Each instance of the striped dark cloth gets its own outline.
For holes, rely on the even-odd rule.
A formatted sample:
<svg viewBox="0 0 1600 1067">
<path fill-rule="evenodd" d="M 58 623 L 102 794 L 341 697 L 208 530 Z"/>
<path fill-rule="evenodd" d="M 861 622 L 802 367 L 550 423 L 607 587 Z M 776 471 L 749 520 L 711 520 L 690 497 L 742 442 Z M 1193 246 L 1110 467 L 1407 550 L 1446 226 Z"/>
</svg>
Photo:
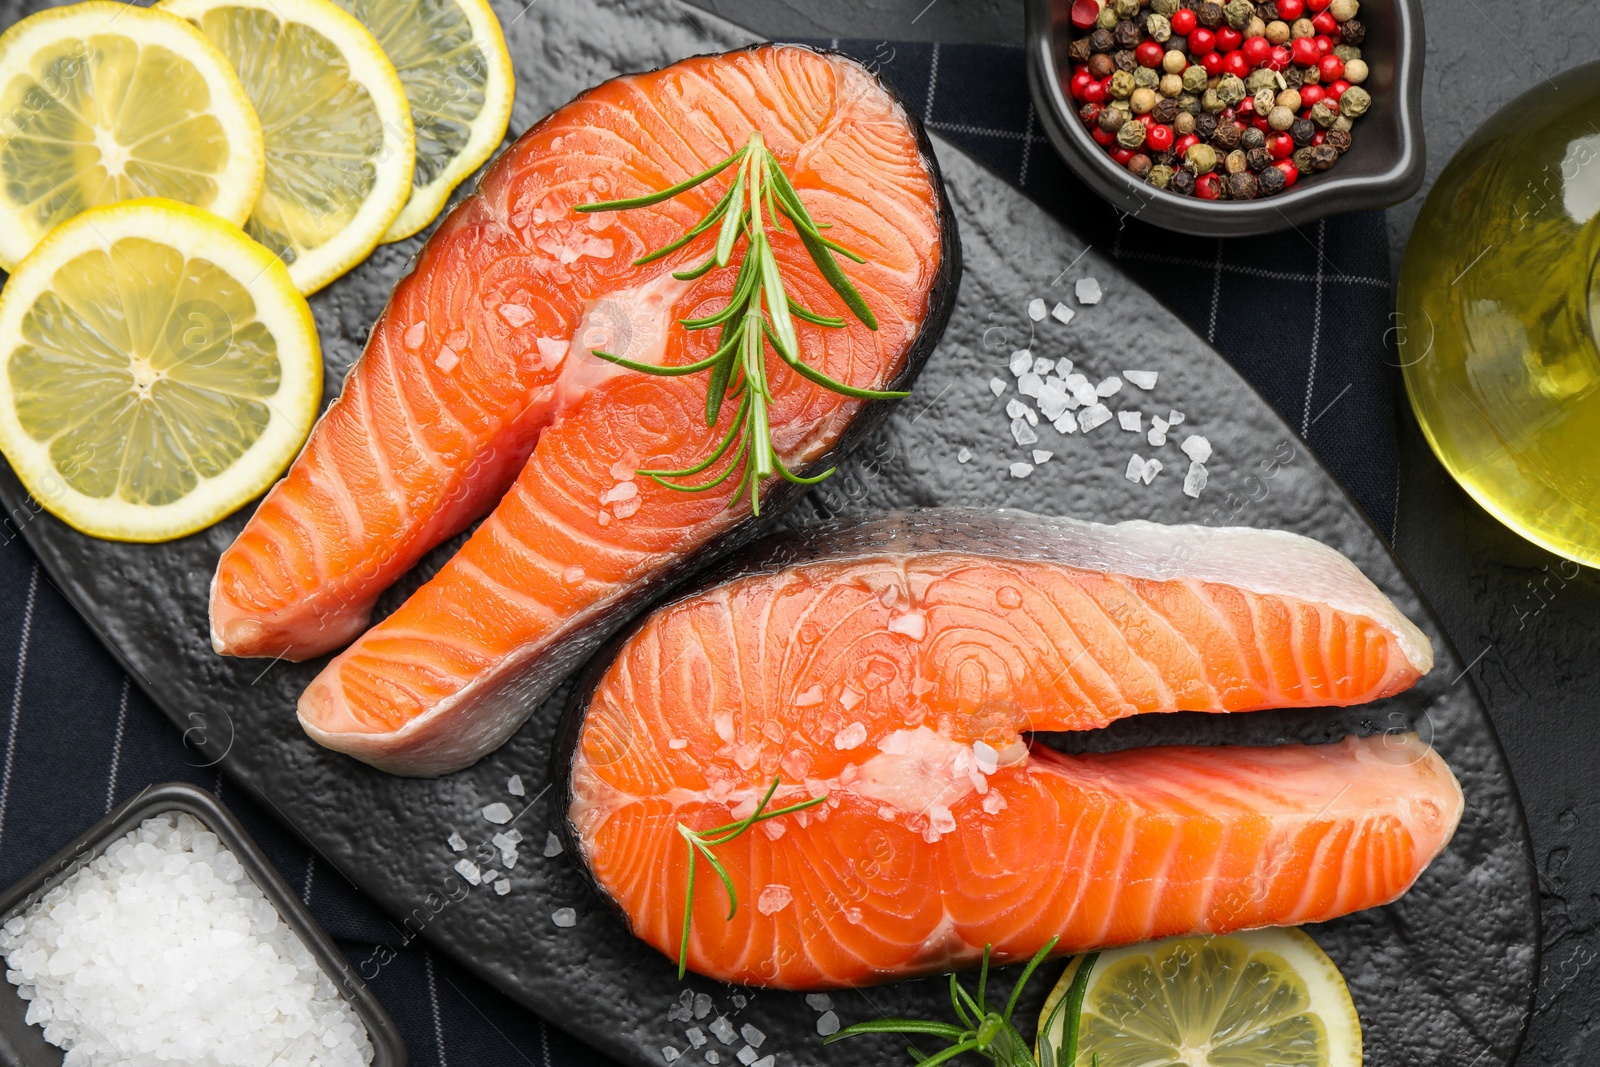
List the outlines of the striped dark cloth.
<svg viewBox="0 0 1600 1067">
<path fill-rule="evenodd" d="M 1386 235 L 1381 214 L 1346 216 L 1275 236 L 1221 241 L 1173 235 L 1118 216 L 1070 177 L 1041 134 L 1028 96 L 1021 50 L 1002 46 L 946 46 L 866 41 L 824 41 L 860 56 L 898 87 L 929 127 L 962 147 L 1122 262 L 1126 269 L 1221 350 L 1307 439 L 1386 534 L 1391 531 L 1396 507 L 1395 370 L 1384 340 L 1391 303 Z M 129 681 L 8 526 L 0 553 L 0 721 L 4 722 L 4 755 L 0 770 L 0 883 L 21 877 L 112 806 L 155 781 L 184 780 L 213 789 L 237 812 L 283 875 L 356 962 L 395 935 L 388 918 L 214 769 L 191 765 L 179 733 Z M 537 1016 L 517 1006 L 443 957 L 413 946 L 380 972 L 374 989 L 395 1017 L 417 1067 L 526 1063 L 544 1067 L 599 1064 L 600 1058 Z"/>
</svg>

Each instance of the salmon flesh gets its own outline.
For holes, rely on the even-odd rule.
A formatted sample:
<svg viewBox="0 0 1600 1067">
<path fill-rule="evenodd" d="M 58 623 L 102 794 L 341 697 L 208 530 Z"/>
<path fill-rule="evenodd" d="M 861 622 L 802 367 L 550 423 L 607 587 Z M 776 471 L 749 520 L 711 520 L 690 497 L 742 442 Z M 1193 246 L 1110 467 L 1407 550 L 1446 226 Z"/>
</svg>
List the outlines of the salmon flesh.
<svg viewBox="0 0 1600 1067">
<path fill-rule="evenodd" d="M 590 670 L 568 709 L 553 774 L 565 790 L 565 833 L 603 895 L 620 908 L 637 937 L 677 958 L 689 856 L 678 826 L 708 830 L 749 816 L 776 779 L 769 810 L 822 796 L 823 804 L 760 824 L 716 850 L 738 892 L 732 920 L 718 878 L 702 869 L 693 905 L 688 967 L 718 980 L 793 989 L 852 987 L 974 963 L 991 943 L 999 960 L 1024 960 L 1056 936 L 1062 953 L 1190 934 L 1320 921 L 1396 899 L 1447 844 L 1462 813 L 1462 793 L 1446 764 L 1413 736 L 1379 735 L 1320 746 L 1151 748 L 1073 757 L 1030 742 L 1031 731 L 1089 730 L 1130 715 L 1186 710 L 1216 712 L 1368 702 L 1405 690 L 1432 666 L 1431 643 L 1348 559 L 1322 544 L 1285 532 L 1129 523 L 1107 526 L 1017 513 L 942 509 L 901 513 L 775 541 L 726 578 L 656 609 Z"/>
</svg>

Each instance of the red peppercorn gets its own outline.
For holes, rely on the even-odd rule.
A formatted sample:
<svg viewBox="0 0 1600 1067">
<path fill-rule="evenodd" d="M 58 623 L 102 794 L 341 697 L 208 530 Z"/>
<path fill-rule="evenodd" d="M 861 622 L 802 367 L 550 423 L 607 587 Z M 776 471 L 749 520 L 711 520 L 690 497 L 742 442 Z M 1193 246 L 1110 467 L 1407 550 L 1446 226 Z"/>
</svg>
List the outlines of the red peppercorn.
<svg viewBox="0 0 1600 1067">
<path fill-rule="evenodd" d="M 1304 0 L 1278 0 L 1277 6 L 1280 20 L 1291 23 L 1300 18 L 1304 13 L 1305 7 Z"/>
<path fill-rule="evenodd" d="M 1240 51 L 1227 52 L 1223 57 L 1222 69 L 1225 73 L 1233 75 L 1242 79 L 1250 73 L 1251 68 L 1249 63 Z"/>
<path fill-rule="evenodd" d="M 1074 0 L 1071 11 L 1071 19 L 1075 27 L 1086 30 L 1094 26 L 1101 6 L 1094 0 Z"/>
<path fill-rule="evenodd" d="M 1319 13 L 1329 8 L 1331 5 L 1332 0 L 1307 0 L 1307 5 L 1312 12 Z"/>
<path fill-rule="evenodd" d="M 1225 53 L 1237 50 L 1243 44 L 1243 34 L 1230 26 L 1222 26 L 1216 32 L 1217 49 Z"/>
<path fill-rule="evenodd" d="M 1322 81 L 1326 83 L 1332 83 L 1342 78 L 1344 73 L 1344 62 L 1337 55 L 1324 55 L 1319 61 L 1318 66 Z"/>
<path fill-rule="evenodd" d="M 1332 38 L 1325 35 L 1318 35 L 1313 38 L 1319 57 L 1331 54 L 1334 44 Z"/>
<path fill-rule="evenodd" d="M 1309 67 L 1315 64 L 1320 57 L 1314 38 L 1298 38 L 1293 42 L 1292 53 L 1294 63 L 1300 66 Z"/>
<path fill-rule="evenodd" d="M 1204 54 L 1201 59 L 1201 65 L 1209 77 L 1214 77 L 1219 75 L 1223 72 L 1224 64 L 1223 56 L 1219 52 L 1211 51 Z"/>
<path fill-rule="evenodd" d="M 1126 148 L 1118 147 L 1112 151 L 1112 158 L 1120 165 L 1126 165 L 1133 156 L 1135 152 Z"/>
<path fill-rule="evenodd" d="M 1232 111 L 1235 117 L 1248 120 L 1253 117 L 1256 109 L 1254 98 L 1247 95 Z"/>
<path fill-rule="evenodd" d="M 1192 134 L 1177 138 L 1173 146 L 1173 151 L 1180 159 L 1184 157 L 1190 147 L 1199 143 L 1199 138 Z"/>
<path fill-rule="evenodd" d="M 1091 81 L 1082 90 L 1081 99 L 1088 103 L 1103 104 L 1107 96 L 1106 86 L 1102 82 Z"/>
<path fill-rule="evenodd" d="M 1195 181 L 1195 195 L 1201 199 L 1212 200 L 1218 199 L 1221 189 L 1221 180 L 1218 174 L 1214 172 L 1201 175 Z"/>
<path fill-rule="evenodd" d="M 1342 97 L 1351 87 L 1349 82 L 1341 78 L 1335 81 L 1326 88 L 1326 100 L 1331 100 L 1332 105 L 1336 107 L 1338 102 Z"/>
<path fill-rule="evenodd" d="M 1300 92 L 1302 101 L 1307 108 L 1321 101 L 1325 95 L 1325 88 L 1318 84 L 1302 86 Z"/>
<path fill-rule="evenodd" d="M 1116 143 L 1116 134 L 1107 131 L 1097 126 L 1091 132 L 1095 141 L 1103 147 L 1108 147 Z"/>
<path fill-rule="evenodd" d="M 1298 178 L 1300 173 L 1298 168 L 1294 163 L 1289 160 L 1285 159 L 1273 165 L 1285 175 L 1285 189 L 1294 185 Z"/>
<path fill-rule="evenodd" d="M 1339 35 L 1339 24 L 1329 11 L 1323 11 L 1315 16 L 1312 20 L 1313 26 L 1317 34 L 1333 37 Z"/>
<path fill-rule="evenodd" d="M 1269 121 L 1264 117 L 1258 115 L 1252 121 L 1253 125 L 1264 133 L 1270 133 L 1271 129 Z"/>
<path fill-rule="evenodd" d="M 1195 29 L 1197 25 L 1197 18 L 1195 13 L 1192 9 L 1180 8 L 1170 16 L 1170 25 L 1174 34 L 1181 37 L 1188 37 Z M 1291 0 L 1290 1 L 1298 4 L 1301 0 Z"/>
<path fill-rule="evenodd" d="M 1159 43 L 1152 40 L 1146 40 L 1138 45 L 1135 51 L 1135 59 L 1142 67 L 1153 68 L 1161 65 L 1164 57 L 1165 51 Z"/>
<path fill-rule="evenodd" d="M 1292 61 L 1292 50 L 1281 45 L 1272 47 L 1270 58 L 1265 64 L 1267 68 L 1280 72 L 1288 69 Z"/>
<path fill-rule="evenodd" d="M 1215 48 L 1216 39 L 1213 31 L 1203 28 L 1197 28 L 1188 37 L 1188 47 L 1191 54 L 1203 56 Z"/>
<path fill-rule="evenodd" d="M 1147 147 L 1156 152 L 1164 152 L 1172 147 L 1174 140 L 1174 132 L 1171 126 L 1160 124 L 1153 124 L 1148 127 L 1146 138 Z"/>
<path fill-rule="evenodd" d="M 1093 127 L 1103 109 L 1098 104 L 1086 103 L 1079 111 L 1080 118 L 1088 125 Z"/>
<path fill-rule="evenodd" d="M 1295 148 L 1293 139 L 1288 132 L 1274 132 L 1267 137 L 1267 147 L 1275 160 L 1286 160 L 1291 156 Z"/>
<path fill-rule="evenodd" d="M 1069 92 L 1076 99 L 1080 100 L 1084 99 L 1083 93 L 1086 86 L 1095 80 L 1086 71 L 1082 71 L 1072 77 L 1069 84 Z"/>
<path fill-rule="evenodd" d="M 1254 67 L 1258 67 L 1266 63 L 1272 54 L 1272 45 L 1263 37 L 1255 37 L 1244 40 L 1241 49 L 1247 61 Z"/>
</svg>

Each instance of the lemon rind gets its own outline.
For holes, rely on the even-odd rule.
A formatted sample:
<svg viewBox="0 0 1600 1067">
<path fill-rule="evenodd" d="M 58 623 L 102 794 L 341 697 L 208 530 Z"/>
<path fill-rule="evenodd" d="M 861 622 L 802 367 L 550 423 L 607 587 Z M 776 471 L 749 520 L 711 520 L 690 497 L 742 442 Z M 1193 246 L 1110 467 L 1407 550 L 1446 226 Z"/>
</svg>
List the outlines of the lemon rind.
<svg viewBox="0 0 1600 1067">
<path fill-rule="evenodd" d="M 163 542 L 204 529 L 251 501 L 273 484 L 303 446 L 320 408 L 323 372 L 319 339 L 312 313 L 279 259 L 232 224 L 199 208 L 162 198 L 140 198 L 90 209 L 52 231 L 20 265 L 0 293 L 0 448 L 28 492 L 45 509 L 79 532 L 105 539 L 134 542 Z M 70 487 L 49 460 L 48 445 L 27 435 L 16 415 L 7 364 L 20 341 L 22 316 L 49 286 L 59 266 L 86 251 L 104 250 L 123 237 L 139 237 L 169 245 L 189 257 L 203 257 L 242 282 L 256 303 L 257 319 L 271 331 L 278 344 L 281 377 L 267 428 L 221 476 L 205 478 L 184 498 L 165 505 L 133 504 L 117 497 L 93 498 Z"/>
<path fill-rule="evenodd" d="M 162 0 L 159 8 L 187 20 L 198 20 L 204 13 L 227 6 L 263 10 L 284 21 L 304 23 L 331 40 L 347 64 L 351 78 L 364 86 L 373 100 L 385 134 L 377 165 L 378 181 L 348 226 L 327 243 L 299 254 L 287 269 L 302 294 L 308 296 L 340 277 L 370 255 L 405 204 L 411 189 L 415 156 L 415 136 L 408 103 L 398 75 L 374 36 L 355 18 L 328 0 Z"/>
<path fill-rule="evenodd" d="M 391 243 L 415 235 L 434 221 L 442 211 L 454 190 L 492 156 L 504 138 L 509 125 L 515 94 L 515 74 L 499 20 L 486 0 L 453 0 L 465 15 L 472 30 L 474 41 L 483 49 L 489 68 L 485 89 L 485 106 L 473 120 L 468 142 L 438 177 L 422 187 L 413 187 L 409 198 L 382 238 L 382 243 Z"/>
<path fill-rule="evenodd" d="M 229 137 L 230 161 L 217 179 L 219 200 L 202 208 L 238 226 L 246 221 L 264 184 L 265 150 L 262 130 L 254 107 L 227 58 L 195 26 L 166 12 L 110 0 L 87 0 L 81 3 L 43 10 L 17 22 L 0 35 L 0 85 L 28 70 L 25 65 L 39 49 L 62 40 L 105 32 L 111 27 L 142 44 L 161 44 L 191 62 L 204 78 L 212 96 L 212 109 Z M 14 211 L 10 202 L 0 195 L 0 268 L 9 273 L 49 234 L 40 234 Z"/>
</svg>

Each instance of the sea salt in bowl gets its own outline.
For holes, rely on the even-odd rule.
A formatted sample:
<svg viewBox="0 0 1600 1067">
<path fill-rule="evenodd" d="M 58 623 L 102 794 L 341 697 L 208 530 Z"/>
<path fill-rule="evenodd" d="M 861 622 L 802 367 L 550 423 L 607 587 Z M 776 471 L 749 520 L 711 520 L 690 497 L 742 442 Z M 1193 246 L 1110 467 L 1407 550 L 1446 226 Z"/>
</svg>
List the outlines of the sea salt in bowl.
<svg viewBox="0 0 1600 1067">
<path fill-rule="evenodd" d="M 0 950 L 15 997 L 0 996 L 0 1061 L 70 1067 L 108 1064 L 318 1065 L 322 1067 L 398 1067 L 406 1059 L 392 1022 L 232 817 L 209 793 L 175 783 L 145 791 L 0 897 Z"/>
</svg>

